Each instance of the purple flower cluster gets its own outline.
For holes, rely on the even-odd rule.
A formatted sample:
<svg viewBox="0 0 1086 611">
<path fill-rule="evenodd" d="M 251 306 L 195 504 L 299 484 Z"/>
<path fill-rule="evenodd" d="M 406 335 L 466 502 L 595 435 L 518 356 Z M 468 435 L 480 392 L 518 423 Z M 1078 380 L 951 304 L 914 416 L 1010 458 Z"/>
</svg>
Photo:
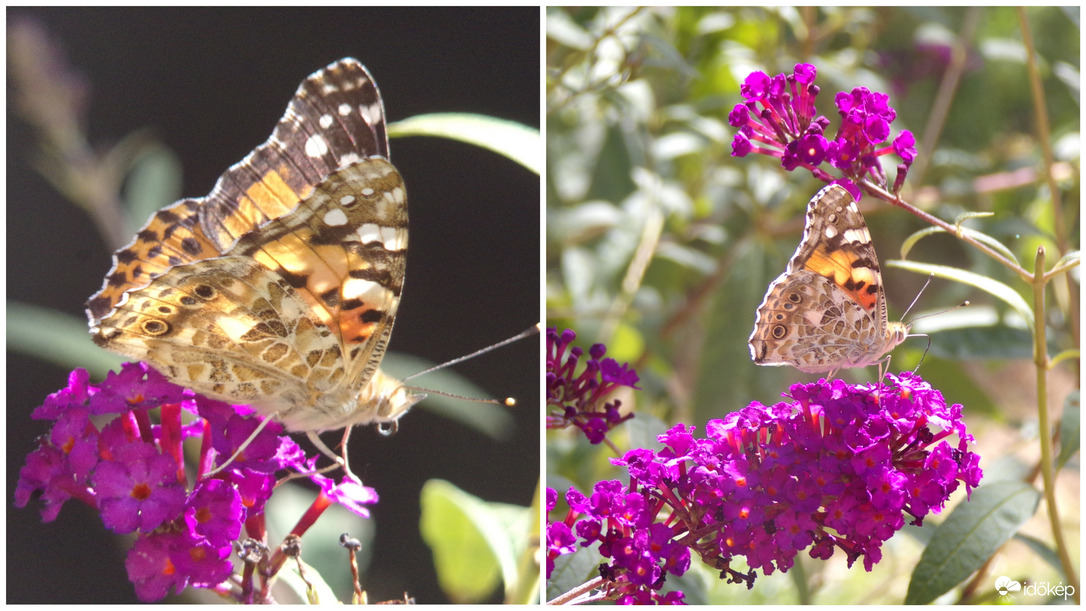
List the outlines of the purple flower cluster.
<svg viewBox="0 0 1086 611">
<path fill-rule="evenodd" d="M 691 551 L 731 582 L 753 584 L 756 569 L 767 575 L 792 568 L 797 553 L 810 547 L 810 557 L 826 559 L 840 548 L 850 566 L 861 557 L 868 572 L 881 558 L 881 546 L 908 520 L 919 526 L 928 513 L 938 513 L 961 481 L 969 493 L 982 479 L 978 456 L 967 449 L 972 437 L 966 432 L 960 404 L 947 407 L 941 394 L 915 374 L 888 375 L 890 384 L 858 387 L 836 380 L 791 386 L 791 402 L 767 406 L 756 403 L 707 424 L 707 438 L 694 437 L 694 427 L 680 424 L 658 437 L 663 450 L 634 449 L 611 463 L 627 468 L 631 481 L 626 487 L 615 481 L 598 482 L 588 498 L 572 488 L 566 496 L 571 511 L 564 521 L 548 524 L 548 573 L 555 558 L 599 541 L 601 554 L 611 559 L 601 573 L 630 597 L 633 589 L 658 591 L 667 572 L 679 576 L 688 566 Z M 743 557 L 749 571 L 742 574 L 729 566 L 735 557 Z M 557 498 L 548 490 L 548 510 L 554 508 Z M 956 434 L 956 446 L 945 439 Z"/>
<path fill-rule="evenodd" d="M 890 137 L 890 124 L 897 117 L 887 95 L 860 87 L 836 94 L 835 101 L 842 122 L 832 140 L 824 136 L 830 120 L 816 112 L 815 100 L 820 90 L 814 83 L 817 71 L 812 64 L 797 64 L 792 75 L 779 74 L 773 77 L 759 71 L 749 74 L 739 90 L 746 101 L 736 105 L 729 114 L 729 123 L 739 129 L 732 142 L 733 156 L 742 157 L 752 152 L 780 158 L 782 167 L 790 171 L 803 166 L 822 181 L 842 183 L 858 200 L 862 195 L 857 185 L 867 175 L 879 186 L 886 188 L 887 178 L 879 160 L 882 155 L 896 153 L 901 159 L 892 191 L 898 192 L 916 155 L 915 140 L 910 131 L 902 131 L 889 146 L 881 146 Z M 844 176 L 837 179 L 820 167 L 826 161 Z"/>
<path fill-rule="evenodd" d="M 613 391 L 621 385 L 636 389 L 639 378 L 636 372 L 626 364 L 620 365 L 612 358 L 604 358 L 606 347 L 602 344 L 594 344 L 589 351 L 589 357 L 580 373 L 576 373 L 583 351 L 580 347 L 570 345 L 576 336 L 574 332 L 567 329 L 559 335 L 555 328 L 548 328 L 546 336 L 547 346 L 546 380 L 548 409 L 554 408 L 546 417 L 547 429 L 575 426 L 581 429 L 591 443 L 597 444 L 604 440 L 607 432 L 619 424 L 633 417 L 633 413 L 622 416 L 619 410 L 621 402 L 617 400 L 600 404 Z"/>
<path fill-rule="evenodd" d="M 600 541 L 599 555 L 612 559 L 599 567 L 606 584 L 604 597 L 625 604 L 682 604 L 684 595 L 680 590 L 659 594 L 667 573 L 682 576 L 690 567 L 690 549 L 675 540 L 675 527 L 654 521 L 660 508 L 658 504 L 649 504 L 645 495 L 629 491 L 618 480 L 598 482 L 590 498 L 571 487 L 565 496 L 570 509 L 564 521 L 550 522 L 547 527 L 547 578 L 552 574 L 555 559 L 560 555 L 574 553 L 579 538 L 583 548 Z M 547 512 L 553 511 L 557 503 L 557 491 L 547 488 Z M 578 514 L 586 516 L 577 521 Z"/>
<path fill-rule="evenodd" d="M 202 397 L 171 383 L 144 364 L 128 363 L 97 386 L 89 384 L 85 369 L 71 372 L 68 387 L 50 395 L 33 413 L 33 418 L 54 420 L 51 431 L 39 439 L 39 447 L 28 455 L 15 492 L 16 507 L 24 507 L 35 492 L 40 492 L 43 521 L 53 521 L 67 499 L 76 499 L 98 510 L 106 527 L 120 534 L 134 532 L 138 536 L 125 561 L 128 574 L 141 601 L 155 601 L 164 597 L 171 586 L 178 593 L 188 585 L 230 592 L 227 581 L 235 571 L 230 556 L 244 525 L 248 538 L 266 542 L 263 511 L 276 483 L 275 471 L 285 469 L 310 473 L 314 464 L 276 422 L 270 422 L 253 437 L 260 420 L 242 417 L 232 406 Z M 322 491 L 315 506 L 325 507 L 334 499 L 365 518 L 369 515 L 363 505 L 377 502 L 377 493 L 347 476 L 339 486 L 326 477 L 311 475 Z M 199 460 L 191 487 L 183 464 L 182 443 L 189 439 L 199 440 Z M 224 461 L 245 447 L 226 467 L 209 476 L 216 459 Z M 300 521 L 294 533 L 307 529 L 320 512 Z M 182 408 L 199 416 L 189 424 L 182 423 Z M 160 423 L 153 424 L 148 410 L 160 407 Z"/>
</svg>

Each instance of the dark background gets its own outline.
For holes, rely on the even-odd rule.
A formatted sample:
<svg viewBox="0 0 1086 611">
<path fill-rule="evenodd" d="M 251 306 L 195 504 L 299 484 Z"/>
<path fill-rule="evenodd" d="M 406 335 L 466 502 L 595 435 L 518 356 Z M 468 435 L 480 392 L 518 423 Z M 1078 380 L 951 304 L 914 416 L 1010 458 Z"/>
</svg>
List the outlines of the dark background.
<svg viewBox="0 0 1086 611">
<path fill-rule="evenodd" d="M 539 126 L 539 8 L 487 9 L 127 9 L 11 8 L 7 18 L 34 17 L 62 45 L 67 59 L 92 85 L 88 126 L 92 143 L 114 142 L 137 129 L 149 127 L 183 162 L 185 197 L 206 195 L 220 174 L 268 137 L 296 87 L 307 75 L 344 56 L 355 56 L 370 69 L 382 92 L 390 122 L 427 112 L 472 112 Z M 408 184 L 411 230 L 407 281 L 389 350 L 442 362 L 512 335 L 539 320 L 539 181 L 536 175 L 494 153 L 446 140 L 417 137 L 391 140 L 391 158 Z M 374 512 L 373 561 L 362 581 L 371 601 L 400 598 L 406 590 L 420 602 L 445 602 L 433 572 L 431 555 L 418 533 L 418 494 L 424 480 L 441 477 L 484 499 L 529 506 L 539 477 L 539 336 L 455 367 L 495 397 L 514 396 L 520 401 L 511 438 L 501 444 L 417 408 L 402 420 L 399 434 L 385 438 L 361 428 L 352 436 L 352 466 L 382 497 Z M 122 559 L 130 542 L 107 531 L 93 511 L 73 501 L 65 505 L 55 523 L 41 524 L 36 499 L 25 509 L 13 509 L 13 489 L 25 457 L 46 425 L 30 419 L 31 410 L 66 383 L 68 371 L 10 351 L 7 356 L 8 496 L 7 602 L 135 602 Z M 9 101 L 7 164 L 8 299 L 57 309 L 82 319 L 84 301 L 100 287 L 111 253 L 88 219 L 29 166 L 35 132 L 14 115 Z"/>
</svg>

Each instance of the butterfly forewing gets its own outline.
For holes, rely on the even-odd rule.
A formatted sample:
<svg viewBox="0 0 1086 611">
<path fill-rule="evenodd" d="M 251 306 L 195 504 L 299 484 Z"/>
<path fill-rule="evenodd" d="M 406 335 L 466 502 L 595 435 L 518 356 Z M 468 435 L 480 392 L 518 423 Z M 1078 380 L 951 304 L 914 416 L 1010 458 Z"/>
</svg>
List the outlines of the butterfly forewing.
<svg viewBox="0 0 1086 611">
<path fill-rule="evenodd" d="M 369 73 L 357 60 L 347 57 L 310 76 L 302 83 L 270 138 L 223 174 L 207 197 L 184 199 L 154 214 L 130 243 L 113 254 L 113 267 L 106 276 L 101 289 L 87 302 L 87 314 L 92 326 L 105 316 L 129 289 L 147 285 L 153 278 L 178 265 L 224 254 L 237 238 L 295 207 L 327 174 L 375 154 L 389 158 L 382 99 Z"/>
</svg>

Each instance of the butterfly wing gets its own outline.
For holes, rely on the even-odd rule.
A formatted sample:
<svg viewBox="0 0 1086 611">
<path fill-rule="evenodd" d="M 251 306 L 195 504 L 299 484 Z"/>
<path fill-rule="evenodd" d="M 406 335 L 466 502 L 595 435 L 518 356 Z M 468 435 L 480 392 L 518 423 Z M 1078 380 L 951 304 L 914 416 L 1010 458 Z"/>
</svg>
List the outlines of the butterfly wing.
<svg viewBox="0 0 1086 611">
<path fill-rule="evenodd" d="M 887 322 L 886 303 L 878 261 L 867 226 L 852 197 L 842 186 L 831 185 L 822 189 L 809 203 L 804 235 L 785 272 L 772 283 L 757 312 L 754 330 L 749 341 L 753 361 L 763 365 L 791 365 L 809 373 L 829 372 L 842 367 L 859 367 L 871 364 L 904 338 L 901 324 Z"/>
<path fill-rule="evenodd" d="M 328 174 L 372 155 L 389 156 L 382 100 L 371 76 L 357 60 L 347 57 L 311 75 L 299 87 L 270 138 L 221 176 L 207 197 L 184 199 L 155 213 L 129 244 L 114 253 L 112 266 L 99 291 L 87 302 L 87 314 L 92 327 L 117 305 L 125 291 L 149 284 L 154 278 L 175 266 L 224 254 L 238 237 L 293 209 Z"/>
<path fill-rule="evenodd" d="M 287 281 L 307 303 L 312 313 L 337 339 L 345 359 L 345 385 L 359 390 L 373 375 L 383 357 L 398 306 L 405 276 L 408 219 L 405 187 L 399 174 L 391 163 L 375 156 L 334 173 L 318 185 L 313 195 L 301 203 L 298 210 L 288 216 L 270 221 L 258 232 L 242 237 L 232 252 L 253 259 Z"/>
<path fill-rule="evenodd" d="M 255 403 L 271 398 L 275 403 L 262 403 L 264 414 L 289 411 L 292 405 L 305 403 L 308 393 L 303 381 L 341 378 L 339 344 L 324 325 L 310 315 L 308 305 L 286 281 L 247 257 L 226 256 L 170 268 L 149 285 L 126 293 L 119 304 L 91 330 L 95 344 L 117 353 L 149 363 L 172 380 L 209 397 L 235 403 Z"/>
<path fill-rule="evenodd" d="M 89 300 L 87 310 L 94 342 L 115 352 L 150 362 L 177 382 L 222 399 L 254 401 L 266 413 L 278 413 L 292 431 L 340 427 L 347 412 L 352 422 L 364 422 L 392 408 L 388 399 L 400 385 L 378 372 L 399 303 L 403 280 L 407 237 L 406 197 L 402 180 L 390 163 L 382 99 L 372 77 L 358 61 L 347 57 L 311 75 L 299 87 L 270 138 L 221 176 L 208 197 L 183 200 L 155 214 L 129 245 L 114 253 L 114 264 L 100 291 Z M 312 418 L 292 419 L 283 416 L 308 404 Z M 198 289 L 222 299 L 202 302 Z M 286 295 L 272 299 L 269 294 L 283 291 Z"/>
<path fill-rule="evenodd" d="M 401 177 L 389 162 L 375 156 L 331 174 L 292 212 L 272 220 L 239 239 L 226 256 L 171 267 L 145 287 L 126 292 L 117 306 L 91 330 L 97 345 L 151 363 L 173 380 L 217 399 L 251 402 L 267 415 L 276 414 L 290 430 L 312 430 L 339 427 L 358 406 L 357 395 L 376 373 L 384 353 L 402 291 L 406 258 L 407 226 L 406 195 Z M 374 418 L 368 412 L 352 418 L 356 422 Z"/>
</svg>

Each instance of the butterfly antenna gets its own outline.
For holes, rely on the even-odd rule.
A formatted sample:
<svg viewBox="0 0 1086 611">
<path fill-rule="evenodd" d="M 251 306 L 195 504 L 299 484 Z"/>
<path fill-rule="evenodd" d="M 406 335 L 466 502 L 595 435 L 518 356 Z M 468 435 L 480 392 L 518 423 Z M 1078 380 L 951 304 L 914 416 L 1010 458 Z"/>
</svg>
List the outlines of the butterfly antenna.
<svg viewBox="0 0 1086 611">
<path fill-rule="evenodd" d="M 403 378 L 404 383 L 413 378 L 460 363 L 540 332 L 542 323 L 538 323 L 514 336 L 465 355 Z M 428 394 L 434 394 L 472 402 L 487 403 L 512 407 L 516 405 L 516 400 L 510 396 L 503 400 L 474 398 L 436 390 L 411 386 L 403 385 L 413 390 L 423 391 Z"/>
<path fill-rule="evenodd" d="M 905 311 L 902 316 L 902 321 L 906 317 L 911 310 L 916 304 L 922 294 L 928 286 L 934 277 L 934 273 L 929 275 L 929 276 L 908 307 Z"/>
<path fill-rule="evenodd" d="M 939 311 L 919 316 L 908 323 L 911 327 L 916 321 L 931 317 L 948 313 L 963 307 L 971 305 L 970 301 L 966 300 L 955 306 Z M 910 336 L 917 337 L 924 336 L 923 334 L 912 335 Z"/>
<path fill-rule="evenodd" d="M 494 344 L 485 347 L 469 354 L 454 359 L 406 377 L 401 381 L 405 382 L 410 379 L 450 366 L 457 364 L 491 351 L 540 332 L 540 323 L 537 324 L 514 336 Z M 445 394 L 438 392 L 437 394 Z"/>
<path fill-rule="evenodd" d="M 411 386 L 404 387 L 417 391 L 421 391 L 427 394 L 439 395 L 471 402 L 480 403 L 485 403 L 513 407 L 516 405 L 516 401 L 513 397 L 508 397 L 504 400 L 475 398 L 437 390 L 426 388 Z"/>
</svg>

